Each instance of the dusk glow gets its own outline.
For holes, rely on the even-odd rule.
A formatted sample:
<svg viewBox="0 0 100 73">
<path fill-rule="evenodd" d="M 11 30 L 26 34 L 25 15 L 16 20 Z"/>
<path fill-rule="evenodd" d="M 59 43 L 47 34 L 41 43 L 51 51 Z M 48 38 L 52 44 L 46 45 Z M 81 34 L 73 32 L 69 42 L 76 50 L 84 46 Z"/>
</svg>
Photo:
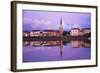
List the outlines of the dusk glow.
<svg viewBox="0 0 100 73">
<path fill-rule="evenodd" d="M 91 59 L 91 15 L 90 13 L 86 13 L 66 12 L 59 12 L 43 11 L 27 10 L 23 10 L 23 62 L 34 62 L 49 61 L 53 61 L 70 60 L 82 60 Z"/>
<path fill-rule="evenodd" d="M 90 28 L 91 22 L 91 14 L 89 13 L 82 13 L 68 12 L 55 12 L 45 11 L 41 11 L 27 10 L 23 10 L 23 30 L 25 31 L 38 30 L 36 29 L 41 30 L 48 29 L 57 30 L 58 30 L 60 25 L 60 19 L 62 18 L 64 25 L 63 23 L 64 30 L 71 30 L 71 28 Z"/>
</svg>

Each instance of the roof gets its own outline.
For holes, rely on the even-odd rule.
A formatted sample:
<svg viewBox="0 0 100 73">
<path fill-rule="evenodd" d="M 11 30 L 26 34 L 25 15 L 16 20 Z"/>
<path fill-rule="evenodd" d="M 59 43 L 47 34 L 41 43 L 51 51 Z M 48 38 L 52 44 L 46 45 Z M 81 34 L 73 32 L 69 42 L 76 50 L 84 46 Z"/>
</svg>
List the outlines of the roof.
<svg viewBox="0 0 100 73">
<path fill-rule="evenodd" d="M 49 31 L 50 32 L 59 32 L 59 30 L 44 30 L 45 32 Z"/>
<path fill-rule="evenodd" d="M 25 33 L 29 33 L 29 31 L 22 31 Z"/>
<path fill-rule="evenodd" d="M 81 30 L 79 28 L 72 28 L 72 30 L 74 29 Z"/>
<path fill-rule="evenodd" d="M 40 30 L 31 30 L 34 31 L 42 31 Z"/>
<path fill-rule="evenodd" d="M 86 29 L 90 30 L 92 28 L 84 28 L 82 29 Z"/>
</svg>

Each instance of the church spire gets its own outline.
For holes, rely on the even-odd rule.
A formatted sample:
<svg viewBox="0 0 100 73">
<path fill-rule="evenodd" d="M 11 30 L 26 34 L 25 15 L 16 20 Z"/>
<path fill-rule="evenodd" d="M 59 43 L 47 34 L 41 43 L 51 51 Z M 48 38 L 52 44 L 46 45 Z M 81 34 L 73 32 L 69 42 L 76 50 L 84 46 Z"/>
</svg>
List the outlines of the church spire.
<svg viewBox="0 0 100 73">
<path fill-rule="evenodd" d="M 63 30 L 63 25 L 62 16 L 60 19 L 60 25 L 59 29 L 61 36 L 63 34 L 64 28 Z"/>
</svg>

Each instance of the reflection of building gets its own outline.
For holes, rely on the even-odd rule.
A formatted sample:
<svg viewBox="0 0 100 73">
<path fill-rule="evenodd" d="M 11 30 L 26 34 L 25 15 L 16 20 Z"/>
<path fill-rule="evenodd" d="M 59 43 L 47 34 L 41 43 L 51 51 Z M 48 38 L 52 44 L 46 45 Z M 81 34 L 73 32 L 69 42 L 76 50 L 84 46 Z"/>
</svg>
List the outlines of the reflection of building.
<svg viewBox="0 0 100 73">
<path fill-rule="evenodd" d="M 25 41 L 24 40 L 23 45 L 26 46 L 30 45 L 30 42 L 29 41 Z"/>
<path fill-rule="evenodd" d="M 30 41 L 30 45 L 33 46 L 39 46 L 44 42 L 42 41 Z"/>
<path fill-rule="evenodd" d="M 82 47 L 84 46 L 84 41 L 71 41 L 71 46 L 75 48 Z"/>
<path fill-rule="evenodd" d="M 90 43 L 84 43 L 84 47 L 89 48 L 91 47 Z"/>
<path fill-rule="evenodd" d="M 61 43 L 61 41 L 31 41 L 30 44 L 32 46 L 59 46 Z"/>
<path fill-rule="evenodd" d="M 70 41 L 71 45 L 73 48 L 76 48 L 85 47 L 83 48 L 87 47 L 86 48 L 90 47 L 90 43 L 89 42 L 81 41 L 75 40 L 77 41 Z"/>
<path fill-rule="evenodd" d="M 63 41 L 59 40 L 56 41 L 23 41 L 23 45 L 26 46 L 30 45 L 33 46 L 52 46 L 50 47 L 56 46 L 60 46 L 60 51 L 62 47 L 63 49 L 63 44 L 64 46 Z M 74 41 L 70 41 L 71 46 L 74 48 L 79 48 L 84 47 L 82 48 L 87 48 L 91 47 L 91 43 L 90 40 L 85 41 L 73 40 Z"/>
<path fill-rule="evenodd" d="M 73 36 L 83 36 L 83 35 L 91 33 L 91 32 L 90 28 L 78 29 L 80 28 L 72 28 L 70 32 L 70 35 Z"/>
<path fill-rule="evenodd" d="M 60 52 L 61 57 L 63 53 L 63 44 L 61 40 L 56 40 L 58 41 L 24 41 L 23 44 L 25 46 L 29 46 L 30 45 L 35 47 L 39 47 L 43 46 L 48 47 L 50 46 L 51 47 L 59 46 Z"/>
<path fill-rule="evenodd" d="M 24 37 L 26 37 L 30 36 L 30 32 L 26 31 L 24 31 L 23 34 Z"/>
</svg>

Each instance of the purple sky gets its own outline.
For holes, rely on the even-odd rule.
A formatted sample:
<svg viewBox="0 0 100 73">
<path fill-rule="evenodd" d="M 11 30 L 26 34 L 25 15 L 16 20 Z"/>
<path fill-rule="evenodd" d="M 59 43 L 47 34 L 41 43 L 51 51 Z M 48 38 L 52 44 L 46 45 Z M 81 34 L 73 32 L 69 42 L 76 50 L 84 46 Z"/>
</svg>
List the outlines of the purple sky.
<svg viewBox="0 0 100 73">
<path fill-rule="evenodd" d="M 72 28 L 90 28 L 91 26 L 91 14 L 89 13 L 82 13 L 68 12 L 57 12 L 43 11 L 28 10 L 23 10 L 23 29 L 24 31 L 39 30 L 49 29 L 54 30 L 58 30 L 60 25 L 60 22 L 61 18 L 62 18 L 64 30 L 70 30 Z"/>
</svg>

